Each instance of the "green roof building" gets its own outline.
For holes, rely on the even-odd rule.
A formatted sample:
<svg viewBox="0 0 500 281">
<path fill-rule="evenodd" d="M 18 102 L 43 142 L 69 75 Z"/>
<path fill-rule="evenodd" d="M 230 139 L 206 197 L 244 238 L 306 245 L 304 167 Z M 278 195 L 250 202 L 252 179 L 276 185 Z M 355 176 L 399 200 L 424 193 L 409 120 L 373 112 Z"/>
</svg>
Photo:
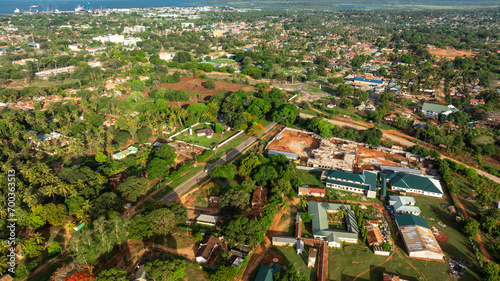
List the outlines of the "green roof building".
<svg viewBox="0 0 500 281">
<path fill-rule="evenodd" d="M 436 118 L 441 114 L 446 115 L 446 116 L 454 112 L 460 111 L 457 108 L 452 105 L 443 105 L 427 103 L 424 103 L 422 108 L 422 112 L 427 116 L 434 118 Z"/>
<path fill-rule="evenodd" d="M 399 173 L 391 171 L 386 171 L 388 172 L 384 172 L 388 181 L 391 190 L 396 191 L 412 193 L 424 195 L 433 197 L 442 198 L 443 194 L 443 190 L 439 180 L 430 177 L 410 174 Z"/>
<path fill-rule="evenodd" d="M 314 238 L 326 240 L 329 246 L 339 248 L 342 242 L 353 243 L 357 243 L 359 230 L 354 212 L 351 210 L 349 205 L 314 201 L 309 201 L 308 206 L 308 212 L 313 218 L 312 223 L 312 227 Z M 328 213 L 337 213 L 342 207 L 345 210 L 346 230 L 342 230 L 330 229 L 328 223 Z"/>
<path fill-rule="evenodd" d="M 280 272 L 281 270 L 281 266 L 275 264 L 271 264 L 268 268 L 268 266 L 261 265 L 257 274 L 255 281 L 273 281 L 274 277 L 275 274 Z"/>
<path fill-rule="evenodd" d="M 363 171 L 363 174 L 358 174 L 334 170 L 329 172 L 326 178 L 326 187 L 352 192 L 365 194 L 368 198 L 376 198 L 377 180 L 377 173 L 370 171 Z"/>
<path fill-rule="evenodd" d="M 134 154 L 138 152 L 138 148 L 134 146 L 129 146 L 128 148 L 124 150 L 113 154 L 113 159 L 120 160 L 118 159 L 122 159 L 131 154 Z"/>
</svg>

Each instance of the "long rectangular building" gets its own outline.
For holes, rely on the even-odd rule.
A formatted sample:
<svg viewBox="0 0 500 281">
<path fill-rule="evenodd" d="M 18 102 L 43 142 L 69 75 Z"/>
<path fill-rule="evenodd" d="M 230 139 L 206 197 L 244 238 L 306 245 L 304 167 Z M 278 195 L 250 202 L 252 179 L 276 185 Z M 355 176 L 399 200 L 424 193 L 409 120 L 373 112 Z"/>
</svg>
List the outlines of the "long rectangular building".
<svg viewBox="0 0 500 281">
<path fill-rule="evenodd" d="M 396 223 L 409 257 L 419 259 L 443 261 L 444 254 L 425 219 L 421 217 L 410 214 L 400 215 L 395 218 Z"/>
<path fill-rule="evenodd" d="M 364 194 L 370 198 L 376 198 L 377 178 L 377 173 L 375 172 L 365 170 L 362 174 L 358 174 L 346 172 L 338 171 L 331 171 L 327 173 L 326 180 L 326 186 L 329 188 Z"/>
</svg>

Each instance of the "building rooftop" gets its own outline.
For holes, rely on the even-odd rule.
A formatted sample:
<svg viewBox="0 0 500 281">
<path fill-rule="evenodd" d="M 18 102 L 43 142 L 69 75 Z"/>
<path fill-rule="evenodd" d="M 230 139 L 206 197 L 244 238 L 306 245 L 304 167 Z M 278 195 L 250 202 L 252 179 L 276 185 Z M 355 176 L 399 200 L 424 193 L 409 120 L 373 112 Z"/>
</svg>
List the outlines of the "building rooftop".
<svg viewBox="0 0 500 281">
<path fill-rule="evenodd" d="M 218 216 L 208 215 L 204 214 L 200 214 L 196 220 L 197 222 L 201 222 L 217 224 L 216 223 L 218 219 Z"/>
<path fill-rule="evenodd" d="M 280 154 L 285 156 L 289 159 L 297 160 L 296 159 L 298 158 L 298 154 L 296 153 L 287 152 L 283 151 L 273 150 L 269 150 L 268 153 L 268 155 L 280 155 Z"/>
<path fill-rule="evenodd" d="M 434 193 L 443 194 L 442 188 L 439 180 L 434 179 L 424 176 L 408 174 L 398 173 L 389 171 L 385 173 L 387 174 L 387 179 L 389 179 L 392 186 L 400 188 L 407 189 L 421 190 L 425 192 L 430 192 Z"/>
<path fill-rule="evenodd" d="M 396 222 L 399 227 L 410 226 L 420 226 L 428 229 L 430 228 L 425 219 L 421 217 L 410 214 L 407 214 L 403 215 L 399 215 L 395 217 Z"/>
<path fill-rule="evenodd" d="M 255 281 L 273 281 L 274 276 L 275 274 L 280 272 L 281 270 L 281 266 L 275 264 L 271 264 L 268 268 L 268 266 L 261 265 L 259 268 L 259 270 L 255 279 Z"/>
<path fill-rule="evenodd" d="M 389 198 L 390 198 L 389 203 L 393 207 L 395 211 L 400 212 L 404 212 L 421 213 L 421 211 L 418 206 L 414 206 L 415 202 L 416 202 L 414 198 L 410 196 L 400 196 L 390 195 Z"/>
<path fill-rule="evenodd" d="M 460 111 L 457 108 L 452 105 L 443 105 L 427 103 L 424 103 L 422 107 L 422 110 L 438 113 L 439 114 L 444 113 L 449 111 L 454 112 Z"/>
<path fill-rule="evenodd" d="M 354 212 L 350 210 L 350 206 L 343 204 L 332 203 L 313 201 L 309 201 L 308 207 L 308 211 L 313 218 L 312 223 L 313 234 L 316 236 L 321 236 L 326 237 L 327 241 L 334 241 L 340 243 L 338 239 L 339 236 L 347 238 L 357 239 L 359 231 L 356 218 Z M 342 205 L 346 212 L 345 218 L 347 226 L 347 231 L 329 229 L 327 213 L 330 212 L 337 212 Z"/>
</svg>

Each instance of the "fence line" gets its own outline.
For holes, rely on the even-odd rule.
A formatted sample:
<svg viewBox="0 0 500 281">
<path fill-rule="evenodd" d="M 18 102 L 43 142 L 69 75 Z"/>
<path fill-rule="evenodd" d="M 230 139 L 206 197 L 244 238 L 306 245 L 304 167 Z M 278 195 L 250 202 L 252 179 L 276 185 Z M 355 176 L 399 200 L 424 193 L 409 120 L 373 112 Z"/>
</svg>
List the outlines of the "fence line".
<svg viewBox="0 0 500 281">
<path fill-rule="evenodd" d="M 229 138 L 220 144 L 213 148 L 215 149 L 212 150 L 215 150 L 222 146 L 228 142 L 232 140 L 244 132 L 244 130 L 241 130 L 241 131 L 234 135 Z"/>
</svg>

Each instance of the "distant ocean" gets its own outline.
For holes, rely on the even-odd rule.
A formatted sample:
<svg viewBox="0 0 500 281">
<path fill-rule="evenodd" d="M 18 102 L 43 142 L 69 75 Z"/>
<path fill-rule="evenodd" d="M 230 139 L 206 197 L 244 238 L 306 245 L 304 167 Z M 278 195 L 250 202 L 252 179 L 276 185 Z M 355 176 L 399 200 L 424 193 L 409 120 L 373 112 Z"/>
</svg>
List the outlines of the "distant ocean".
<svg viewBox="0 0 500 281">
<path fill-rule="evenodd" d="M 89 7 L 94 9 L 133 8 L 160 7 L 175 7 L 210 6 L 210 5 L 200 3 L 206 0 L 143 0 L 139 1 L 135 0 L 0 0 L 0 14 L 13 14 L 16 8 L 22 11 L 29 11 L 31 5 L 40 6 L 36 8 L 31 8 L 32 10 L 45 11 L 54 9 L 58 9 L 60 11 L 74 11 L 77 6 L 83 6 L 87 3 L 89 3 Z M 368 7 L 378 7 L 376 6 L 354 5 L 340 5 L 335 7 L 312 7 L 310 8 L 335 9 L 365 8 Z M 254 4 L 241 5 L 221 4 L 218 6 L 249 6 L 254 7 L 259 6 Z M 189 5 L 184 3 L 196 3 L 200 2 L 199 4 Z M 299 7 L 288 6 L 282 8 L 297 8 Z M 278 6 L 273 6 L 265 5 L 268 7 L 280 7 Z"/>
<path fill-rule="evenodd" d="M 187 3 L 200 2 L 204 0 L 143 0 L 139 1 L 135 0 L 0 0 L 0 14 L 12 14 L 16 8 L 23 10 L 28 11 L 32 5 L 39 5 L 39 8 L 31 8 L 40 11 L 46 11 L 49 6 L 49 10 L 56 9 L 63 11 L 73 11 L 79 5 L 84 6 L 84 3 L 90 3 L 90 8 L 130 8 L 153 7 L 171 7 L 190 6 L 183 3 Z"/>
</svg>

